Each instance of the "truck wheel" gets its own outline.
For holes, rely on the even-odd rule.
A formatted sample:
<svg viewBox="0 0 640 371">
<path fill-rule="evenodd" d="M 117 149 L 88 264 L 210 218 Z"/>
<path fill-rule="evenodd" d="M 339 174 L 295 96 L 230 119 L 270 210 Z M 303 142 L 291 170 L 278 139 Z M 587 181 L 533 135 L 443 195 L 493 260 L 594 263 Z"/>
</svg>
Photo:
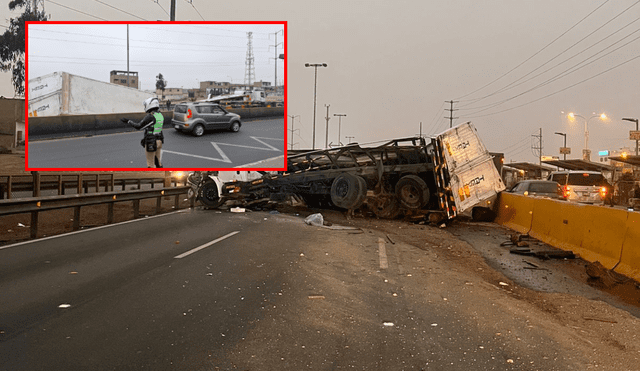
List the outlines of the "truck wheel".
<svg viewBox="0 0 640 371">
<path fill-rule="evenodd" d="M 491 209 L 482 207 L 476 207 L 472 209 L 472 220 L 476 222 L 491 222 L 495 219 L 496 215 L 495 214 Z"/>
<path fill-rule="evenodd" d="M 389 219 L 395 219 L 400 215 L 401 211 L 396 197 L 392 195 L 388 196 L 383 196 L 375 197 L 367 201 L 368 205 L 371 210 L 378 218 Z"/>
<path fill-rule="evenodd" d="M 331 188 L 331 201 L 335 206 L 346 209 L 355 209 L 361 206 L 364 202 L 366 198 L 366 194 L 367 190 L 366 186 L 366 182 L 362 177 L 347 173 L 340 175 L 334 179 Z"/>
<path fill-rule="evenodd" d="M 419 209 L 425 206 L 429 200 L 430 192 L 429 194 L 429 189 L 425 181 L 416 175 L 406 175 L 398 181 L 395 187 L 395 193 L 401 205 L 408 209 Z"/>
<path fill-rule="evenodd" d="M 200 198 L 201 202 L 206 206 L 212 208 L 216 208 L 222 205 L 225 201 L 219 195 L 216 183 L 212 181 L 209 181 L 204 184 L 201 189 Z"/>
<path fill-rule="evenodd" d="M 238 132 L 240 130 L 240 126 L 239 122 L 235 121 L 231 124 L 230 129 L 230 131 L 233 132 Z"/>
<path fill-rule="evenodd" d="M 192 134 L 197 137 L 199 137 L 203 135 L 204 133 L 204 126 L 201 124 L 197 124 L 193 129 Z"/>
</svg>

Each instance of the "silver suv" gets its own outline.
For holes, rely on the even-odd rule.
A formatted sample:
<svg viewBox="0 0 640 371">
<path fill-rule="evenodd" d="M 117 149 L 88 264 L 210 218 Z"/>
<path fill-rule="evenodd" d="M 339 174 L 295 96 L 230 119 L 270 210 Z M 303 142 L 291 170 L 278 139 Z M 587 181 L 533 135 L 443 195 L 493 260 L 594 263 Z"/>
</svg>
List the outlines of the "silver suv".
<svg viewBox="0 0 640 371">
<path fill-rule="evenodd" d="M 172 124 L 176 130 L 191 133 L 195 136 L 200 136 L 204 134 L 205 130 L 216 129 L 223 129 L 238 132 L 242 124 L 238 114 L 228 112 L 223 108 L 217 104 L 202 102 L 189 102 L 179 104 L 175 106 L 173 114 Z"/>
<path fill-rule="evenodd" d="M 554 181 L 560 184 L 565 198 L 570 201 L 589 203 L 596 203 L 603 202 L 610 193 L 611 189 L 608 183 L 602 173 L 594 171 L 570 171 L 559 171 L 553 172 L 548 176 L 548 180 Z"/>
</svg>

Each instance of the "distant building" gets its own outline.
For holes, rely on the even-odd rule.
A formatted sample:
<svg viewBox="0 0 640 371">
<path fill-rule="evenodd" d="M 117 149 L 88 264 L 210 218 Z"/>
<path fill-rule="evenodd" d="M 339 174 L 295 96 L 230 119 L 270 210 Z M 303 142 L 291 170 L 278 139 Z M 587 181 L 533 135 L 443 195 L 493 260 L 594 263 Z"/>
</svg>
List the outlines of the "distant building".
<svg viewBox="0 0 640 371">
<path fill-rule="evenodd" d="M 623 162 L 615 161 L 610 160 L 609 157 L 624 157 L 635 154 L 635 150 L 628 147 L 624 147 L 617 150 L 602 150 L 598 152 L 599 158 L 599 162 L 604 164 L 611 165 L 615 166 L 617 172 L 626 173 L 633 173 L 633 166 L 630 165 Z"/>
<path fill-rule="evenodd" d="M 139 89 L 139 81 L 138 72 L 129 71 L 127 77 L 127 71 L 122 71 L 112 70 L 110 73 L 110 81 L 111 83 L 134 88 Z"/>
<path fill-rule="evenodd" d="M 156 95 L 163 101 L 169 100 L 174 101 L 178 101 L 183 100 L 187 98 L 187 90 L 182 88 L 165 88 L 164 93 L 161 89 L 156 89 Z"/>
</svg>

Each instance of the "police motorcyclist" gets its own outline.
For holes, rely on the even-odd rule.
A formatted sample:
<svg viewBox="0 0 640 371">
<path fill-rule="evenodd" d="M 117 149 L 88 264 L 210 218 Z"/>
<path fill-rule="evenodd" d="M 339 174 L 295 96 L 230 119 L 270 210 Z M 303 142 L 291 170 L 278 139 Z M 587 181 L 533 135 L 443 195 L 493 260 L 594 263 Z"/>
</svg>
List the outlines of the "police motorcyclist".
<svg viewBox="0 0 640 371">
<path fill-rule="evenodd" d="M 162 130 L 164 119 L 163 115 L 159 112 L 159 100 L 156 98 L 148 98 L 143 103 L 145 111 L 148 114 L 138 123 L 137 123 L 125 118 L 120 120 L 131 125 L 137 130 L 144 129 L 145 136 L 141 142 L 146 152 L 146 160 L 148 168 L 162 168 L 161 155 L 161 149 L 164 142 L 164 137 Z"/>
</svg>

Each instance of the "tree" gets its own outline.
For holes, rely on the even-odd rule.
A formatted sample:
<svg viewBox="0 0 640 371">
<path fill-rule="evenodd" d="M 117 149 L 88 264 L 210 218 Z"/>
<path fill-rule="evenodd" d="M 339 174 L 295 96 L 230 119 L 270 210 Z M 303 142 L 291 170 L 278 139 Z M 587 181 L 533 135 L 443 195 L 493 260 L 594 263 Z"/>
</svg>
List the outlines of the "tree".
<svg viewBox="0 0 640 371">
<path fill-rule="evenodd" d="M 19 8 L 25 8 L 25 12 L 17 18 L 10 19 L 10 24 L 8 29 L 0 37 L 0 70 L 5 72 L 12 71 L 12 82 L 16 95 L 24 95 L 25 65 L 24 59 L 25 47 L 26 21 L 47 21 L 44 11 L 40 12 L 31 9 L 29 0 L 13 0 L 9 2 L 9 9 L 12 11 Z"/>
<path fill-rule="evenodd" d="M 156 76 L 157 81 L 156 82 L 156 89 L 162 91 L 162 99 L 164 99 L 164 93 L 167 83 L 168 82 L 164 79 L 162 74 L 160 72 L 158 76 Z"/>
</svg>

